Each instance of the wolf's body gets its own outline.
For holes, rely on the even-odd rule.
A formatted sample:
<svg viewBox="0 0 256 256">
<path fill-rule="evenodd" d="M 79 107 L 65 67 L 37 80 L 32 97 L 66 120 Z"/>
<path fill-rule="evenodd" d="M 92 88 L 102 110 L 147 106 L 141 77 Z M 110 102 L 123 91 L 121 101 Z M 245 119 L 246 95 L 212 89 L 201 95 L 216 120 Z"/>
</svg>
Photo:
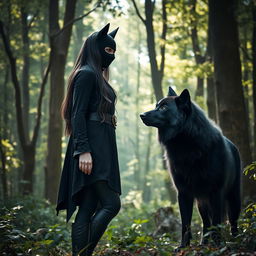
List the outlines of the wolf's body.
<svg viewBox="0 0 256 256">
<path fill-rule="evenodd" d="M 168 97 L 164 98 L 158 102 L 156 109 L 143 113 L 141 117 L 144 123 L 149 126 L 154 126 L 158 128 L 159 136 L 159 141 L 165 146 L 167 159 L 170 171 L 178 193 L 178 199 L 182 223 L 182 236 L 181 247 L 189 245 L 191 236 L 190 229 L 193 205 L 193 200 L 197 200 L 198 207 L 203 223 L 203 233 L 205 234 L 210 226 L 216 226 L 222 222 L 225 214 L 227 212 L 233 236 L 237 233 L 237 222 L 240 212 L 241 205 L 240 186 L 241 166 L 239 153 L 235 145 L 223 135 L 220 129 L 211 122 L 197 105 L 190 101 L 190 96 L 188 91 L 184 90 L 179 97 L 170 87 Z M 203 239 L 202 243 L 207 242 L 207 239 Z"/>
</svg>

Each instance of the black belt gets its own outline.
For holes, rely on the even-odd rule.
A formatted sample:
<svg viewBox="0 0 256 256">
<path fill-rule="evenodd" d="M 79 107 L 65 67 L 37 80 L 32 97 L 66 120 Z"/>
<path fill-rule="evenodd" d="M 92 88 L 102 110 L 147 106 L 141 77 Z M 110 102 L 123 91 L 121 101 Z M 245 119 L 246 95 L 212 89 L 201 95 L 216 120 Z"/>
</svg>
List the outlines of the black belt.
<svg viewBox="0 0 256 256">
<path fill-rule="evenodd" d="M 103 120 L 98 113 L 99 112 L 91 112 L 90 114 L 89 112 L 88 119 L 91 120 L 105 122 L 109 124 L 114 126 L 115 129 L 117 125 L 117 120 L 115 115 L 107 114 L 109 113 L 104 113 L 105 119 Z"/>
</svg>

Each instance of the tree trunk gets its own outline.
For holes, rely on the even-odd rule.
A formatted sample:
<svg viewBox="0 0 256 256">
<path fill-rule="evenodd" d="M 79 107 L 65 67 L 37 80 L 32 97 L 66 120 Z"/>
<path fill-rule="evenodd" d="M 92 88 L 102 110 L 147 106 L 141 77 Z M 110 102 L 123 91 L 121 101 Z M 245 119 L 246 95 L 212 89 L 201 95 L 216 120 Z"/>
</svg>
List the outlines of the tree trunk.
<svg viewBox="0 0 256 256">
<path fill-rule="evenodd" d="M 7 113 L 8 113 L 7 109 L 8 105 L 7 94 L 8 93 L 7 86 L 9 74 L 9 67 L 10 66 L 6 65 L 6 71 L 4 80 L 3 84 L 3 88 L 4 100 L 2 109 L 3 113 L 4 114 L 0 116 L 0 155 L 2 166 L 1 171 L 0 169 L 2 187 L 3 193 L 2 192 L 4 202 L 6 202 L 6 201 L 8 197 L 7 175 L 7 169 L 6 164 L 7 156 L 3 146 L 2 145 L 2 140 L 8 137 L 7 136 L 6 128 L 8 124 L 8 120 Z"/>
<path fill-rule="evenodd" d="M 59 18 L 59 0 L 49 0 L 49 25 L 50 37 L 51 59 L 50 93 L 49 114 L 48 139 L 47 144 L 47 155 L 45 173 L 45 197 L 51 201 L 49 202 L 55 203 L 56 199 L 61 169 L 61 159 L 62 125 L 62 121 L 60 111 L 61 104 L 64 96 L 64 76 L 66 60 L 70 41 L 73 23 L 60 33 Z M 75 12 L 76 0 L 67 0 L 66 2 L 64 20 L 64 26 L 69 22 L 74 19 Z"/>
<path fill-rule="evenodd" d="M 218 123 L 217 115 L 217 111 L 216 106 L 217 108 L 216 96 L 216 92 L 215 87 L 214 80 L 212 76 L 208 76 L 207 79 L 207 101 L 208 113 L 208 117 L 213 120 L 217 123 Z"/>
<path fill-rule="evenodd" d="M 216 87 L 214 79 L 213 74 L 209 73 L 207 77 L 207 103 L 208 113 L 208 117 L 213 120 L 217 123 L 219 123 L 218 116 L 216 92 Z M 210 15 L 208 18 L 207 43 L 206 58 L 212 65 L 213 52 L 212 45 L 212 36 L 211 32 L 212 22 Z"/>
<path fill-rule="evenodd" d="M 152 83 L 156 100 L 159 101 L 162 97 L 163 99 L 162 82 L 163 76 L 162 76 L 158 67 L 156 56 L 156 49 L 155 38 L 154 33 L 153 22 L 154 4 L 150 1 L 152 0 L 145 0 L 145 12 L 146 18 L 145 22 L 147 38 L 147 44 L 151 70 Z"/>
<path fill-rule="evenodd" d="M 77 57 L 81 47 L 83 41 L 83 37 L 86 33 L 86 26 L 84 25 L 82 20 L 80 21 L 79 21 L 74 24 L 74 28 L 73 39 L 74 40 L 73 45 L 73 49 L 74 63 Z M 75 12 L 77 17 L 82 15 L 84 10 L 84 2 L 80 1 L 77 1 L 76 12 Z"/>
<path fill-rule="evenodd" d="M 22 92 L 23 98 L 22 96 L 23 103 L 22 101 L 23 113 L 24 135 L 27 142 L 23 147 L 24 148 L 23 155 L 24 170 L 23 171 L 23 194 L 29 194 L 33 192 L 33 187 L 34 181 L 33 179 L 35 163 L 35 145 L 30 143 L 29 132 L 30 127 L 29 122 L 30 96 L 29 98 L 29 70 L 30 66 L 29 47 L 29 39 L 28 35 L 29 31 L 27 20 L 28 15 L 26 11 L 24 5 L 21 8 L 21 18 L 22 30 L 23 52 L 23 64 L 21 84 L 22 88 Z"/>
<path fill-rule="evenodd" d="M 216 85 L 219 116 L 220 125 L 223 131 L 223 133 L 237 145 L 240 151 L 244 167 L 252 161 L 251 152 L 249 144 L 248 121 L 246 114 L 245 104 L 242 87 L 241 72 L 241 65 L 239 52 L 238 29 L 234 14 L 235 0 L 209 0 L 209 14 L 212 19 L 212 44 L 213 48 L 214 70 Z M 250 181 L 248 177 L 244 176 L 243 184 L 244 196 L 249 196 L 251 199 L 255 194 L 255 184 Z"/>
<path fill-rule="evenodd" d="M 1 198 L 5 203 L 8 197 L 7 181 L 7 177 L 6 172 L 7 174 L 6 161 L 6 155 L 2 145 L 2 139 L 3 139 L 0 135 L 0 152 L 1 162 L 2 168 L 0 170 L 1 180 L 2 186 L 3 198 Z"/>
<path fill-rule="evenodd" d="M 136 174 L 137 172 L 136 179 L 138 186 L 139 189 L 142 189 L 141 179 L 142 175 L 141 165 L 140 158 L 140 141 L 139 134 L 140 136 L 139 124 L 140 120 L 139 115 L 139 111 L 140 101 L 139 103 L 140 97 L 139 93 L 141 82 L 141 66 L 140 62 L 141 46 L 141 33 L 138 24 L 138 49 L 137 68 L 137 78 L 136 97 L 136 105 L 136 132 L 135 130 L 136 137 L 135 148 L 137 163 L 137 167 L 135 171 Z"/>
<path fill-rule="evenodd" d="M 24 156 L 23 157 L 24 165 L 24 169 L 23 178 L 22 182 L 24 182 L 23 187 L 23 194 L 30 194 L 32 190 L 33 192 L 34 177 L 35 159 L 35 152 L 36 150 L 35 145 L 29 144 L 31 145 L 27 145 L 23 151 Z"/>
<path fill-rule="evenodd" d="M 136 12 L 138 16 L 145 26 L 146 27 L 147 43 L 148 52 L 150 64 L 151 72 L 151 76 L 154 93 L 156 100 L 158 101 L 164 97 L 162 87 L 162 81 L 164 76 L 165 56 L 165 45 L 167 30 L 167 14 L 166 10 L 167 6 L 167 0 L 162 0 L 162 31 L 161 36 L 162 44 L 160 47 L 160 55 L 161 61 L 159 67 L 157 61 L 156 47 L 154 31 L 153 22 L 153 17 L 155 5 L 155 1 L 147 0 L 144 1 L 145 20 L 141 15 L 137 6 L 135 0 L 132 0 Z M 166 181 L 165 184 L 168 190 L 168 193 L 171 194 L 170 189 L 170 181 Z M 165 164 L 163 161 L 163 169 L 167 169 Z M 161 148 L 162 155 L 164 151 L 163 148 Z"/>
<path fill-rule="evenodd" d="M 28 15 L 26 11 L 24 6 L 22 6 L 21 9 L 21 14 L 22 34 L 23 47 L 22 52 L 23 57 L 22 76 L 21 82 L 22 90 L 22 99 L 23 115 L 24 129 L 25 133 L 26 141 L 29 141 L 29 126 L 30 128 L 29 121 L 29 110 L 30 106 L 29 87 L 29 73 L 30 65 L 29 46 L 30 42 L 29 39 L 29 35 L 28 37 L 29 30 L 27 22 Z"/>
<path fill-rule="evenodd" d="M 195 95 L 195 99 L 199 97 L 200 98 L 204 98 L 204 78 L 198 76 L 197 79 L 197 86 Z"/>
<path fill-rule="evenodd" d="M 253 65 L 253 108 L 254 112 L 253 125 L 253 146 L 254 150 L 253 155 L 253 159 L 256 159 L 256 4 L 253 4 L 253 28 L 252 47 Z"/>
<path fill-rule="evenodd" d="M 143 201 L 147 203 L 148 202 L 150 201 L 151 197 L 151 186 L 148 185 L 148 174 L 150 170 L 150 162 L 151 156 L 150 158 L 151 153 L 152 141 L 152 127 L 149 127 L 147 141 L 148 142 L 146 151 L 145 164 L 144 176 L 143 189 L 142 191 Z"/>
<path fill-rule="evenodd" d="M 26 9 L 22 3 L 20 3 L 21 17 L 21 22 L 23 46 L 23 57 L 24 65 L 22 71 L 22 84 L 18 77 L 18 71 L 17 65 L 16 58 L 13 53 L 10 42 L 8 31 L 6 33 L 6 27 L 4 23 L 0 20 L 0 32 L 3 42 L 4 48 L 10 64 L 10 68 L 12 81 L 15 93 L 15 105 L 16 117 L 17 131 L 20 144 L 20 147 L 22 151 L 23 169 L 22 181 L 23 186 L 21 188 L 23 194 L 31 194 L 33 191 L 33 183 L 31 183 L 33 179 L 33 175 L 35 162 L 35 154 L 36 144 L 40 127 L 41 115 L 41 108 L 45 85 L 46 83 L 49 70 L 49 67 L 46 69 L 40 89 L 40 92 L 37 105 L 37 112 L 34 129 L 33 130 L 32 137 L 30 140 L 29 135 L 30 129 L 28 120 L 29 112 L 29 60 L 29 25 L 27 22 L 28 14 L 26 13 Z M 8 13 L 12 7 L 9 2 L 8 9 Z M 9 23 L 10 21 L 10 13 L 9 15 Z M 23 99 L 23 105 L 22 102 L 22 97 Z M 30 150 L 30 152 L 26 151 Z M 34 154 L 33 156 L 30 154 Z"/>
<path fill-rule="evenodd" d="M 200 48 L 198 35 L 197 26 L 197 17 L 196 8 L 197 0 L 192 0 L 191 3 L 191 22 L 190 20 L 191 26 L 191 34 L 192 46 L 197 66 L 198 66 L 202 65 L 205 61 L 205 57 L 202 54 L 202 52 Z M 199 76 L 197 78 L 197 86 L 195 95 L 195 99 L 197 99 L 197 97 L 202 98 L 204 97 L 204 78 Z"/>
<path fill-rule="evenodd" d="M 248 28 L 249 27 L 245 26 L 241 29 L 243 34 L 243 39 L 240 44 L 243 50 L 241 55 L 242 57 L 243 70 L 242 79 L 244 81 L 243 90 L 245 100 L 246 112 L 247 117 L 248 115 L 249 121 L 249 129 L 250 141 L 252 141 L 252 135 L 251 122 L 249 112 L 250 112 L 249 105 L 250 98 L 249 93 L 249 85 L 248 83 L 250 78 L 249 77 L 250 70 L 249 65 L 250 60 L 249 55 L 247 44 L 248 42 Z"/>
<path fill-rule="evenodd" d="M 167 14 L 166 10 L 167 2 L 166 0 L 162 0 L 162 32 L 161 36 L 162 44 L 160 47 L 160 54 L 161 60 L 160 67 L 158 67 L 156 49 L 154 30 L 153 23 L 153 17 L 155 5 L 155 1 L 145 0 L 144 4 L 145 20 L 141 15 L 138 7 L 135 1 L 136 0 L 132 0 L 136 13 L 142 22 L 145 26 L 146 30 L 147 41 L 147 45 L 149 57 L 151 72 L 151 76 L 154 94 L 158 102 L 163 96 L 162 86 L 162 82 L 164 75 L 165 51 L 165 45 L 167 30 Z"/>
</svg>

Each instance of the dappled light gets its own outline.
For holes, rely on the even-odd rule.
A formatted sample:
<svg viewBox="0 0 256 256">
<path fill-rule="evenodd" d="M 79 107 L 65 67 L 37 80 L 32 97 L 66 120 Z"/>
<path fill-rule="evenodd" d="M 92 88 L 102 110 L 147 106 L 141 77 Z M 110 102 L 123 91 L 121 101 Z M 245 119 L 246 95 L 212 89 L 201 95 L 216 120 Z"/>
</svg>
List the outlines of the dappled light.
<svg viewBox="0 0 256 256">
<path fill-rule="evenodd" d="M 256 0 L 85 0 L 0 0 L 0 237 L 0 255 L 73 256 L 83 255 L 104 256 L 184 256 L 201 255 L 220 256 L 255 255 L 256 247 L 256 25 Z M 119 210 L 119 195 L 122 204 Z"/>
</svg>

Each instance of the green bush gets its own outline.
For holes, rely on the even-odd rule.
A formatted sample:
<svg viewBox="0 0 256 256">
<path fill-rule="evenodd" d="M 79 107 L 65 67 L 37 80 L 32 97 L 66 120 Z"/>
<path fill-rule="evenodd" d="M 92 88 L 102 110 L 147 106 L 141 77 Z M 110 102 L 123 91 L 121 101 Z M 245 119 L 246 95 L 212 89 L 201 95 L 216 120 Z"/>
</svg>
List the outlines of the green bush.
<svg viewBox="0 0 256 256">
<path fill-rule="evenodd" d="M 159 207 L 171 206 L 169 201 L 152 201 L 146 204 L 138 199 L 137 193 L 133 193 L 133 198 L 130 194 L 129 200 L 124 198 L 121 211 L 111 222 L 99 243 L 94 254 L 100 256 L 114 255 L 123 256 L 134 256 L 132 255 L 147 256 L 151 255 L 160 256 L 179 255 L 177 256 L 207 255 L 211 256 L 230 255 L 234 256 L 241 255 L 252 255 L 256 250 L 256 203 L 251 203 L 243 209 L 239 221 L 239 233 L 235 238 L 230 235 L 229 226 L 224 224 L 219 226 L 221 231 L 223 240 L 220 246 L 198 246 L 201 230 L 201 221 L 196 209 L 194 211 L 192 225 L 193 239 L 190 247 L 184 249 L 177 254 L 173 251 L 179 244 L 176 232 L 169 234 L 165 233 L 159 237 L 154 237 L 153 233 L 156 228 L 154 221 L 154 214 Z M 6 203 L 0 202 L 0 255 L 6 256 L 19 255 L 59 256 L 68 254 L 71 250 L 70 225 L 66 225 L 64 211 L 56 217 L 55 205 L 51 205 L 47 200 L 37 198 L 33 196 L 11 198 Z M 255 171 L 256 165 L 255 162 L 244 170 L 245 175 L 250 175 L 251 179 L 255 179 Z M 173 209 L 175 218 L 179 219 L 179 213 L 178 206 L 174 204 Z M 180 234 L 180 229 L 176 231 Z"/>
<path fill-rule="evenodd" d="M 0 244 L 0 249 L 1 255 L 54 255 L 66 255 L 66 250 L 70 250 L 70 240 L 68 228 L 62 220 L 62 224 L 56 215 L 54 207 L 46 200 L 36 198 L 32 196 L 26 196 L 22 198 L 18 197 L 10 199 L 5 205 L 1 201 L 0 214 L 0 235 L 1 239 Z"/>
</svg>

